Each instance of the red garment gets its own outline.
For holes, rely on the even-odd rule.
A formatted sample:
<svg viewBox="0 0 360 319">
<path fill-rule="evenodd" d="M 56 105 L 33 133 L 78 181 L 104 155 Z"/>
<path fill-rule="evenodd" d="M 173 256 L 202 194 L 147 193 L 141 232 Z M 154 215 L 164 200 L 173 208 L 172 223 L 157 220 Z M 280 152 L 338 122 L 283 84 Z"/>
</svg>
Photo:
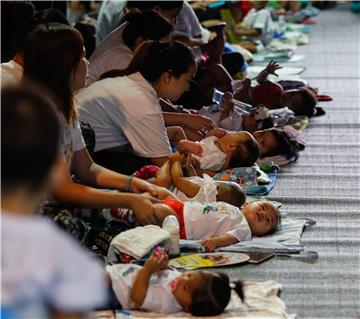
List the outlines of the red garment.
<svg viewBox="0 0 360 319">
<path fill-rule="evenodd" d="M 159 169 L 160 168 L 154 165 L 147 165 L 135 172 L 134 176 L 139 178 L 142 179 L 146 180 L 156 176 L 156 174 Z"/>
<path fill-rule="evenodd" d="M 252 105 L 255 106 L 261 104 L 268 108 L 272 109 L 279 108 L 281 107 L 279 101 L 280 97 L 284 91 L 282 87 L 281 86 L 270 81 L 266 81 L 262 83 L 252 89 Z"/>
<path fill-rule="evenodd" d="M 186 239 L 185 225 L 184 222 L 184 203 L 178 200 L 172 198 L 168 198 L 164 200 L 163 199 L 163 203 L 167 205 L 171 208 L 172 208 L 174 212 L 175 212 L 179 221 L 180 231 L 180 238 L 182 239 Z"/>
</svg>

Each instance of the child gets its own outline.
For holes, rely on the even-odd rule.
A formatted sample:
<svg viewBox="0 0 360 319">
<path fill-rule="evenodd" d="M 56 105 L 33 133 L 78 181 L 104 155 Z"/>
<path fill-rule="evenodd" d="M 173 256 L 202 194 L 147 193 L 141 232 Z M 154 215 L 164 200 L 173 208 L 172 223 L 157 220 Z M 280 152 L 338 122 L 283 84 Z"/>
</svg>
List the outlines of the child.
<svg viewBox="0 0 360 319">
<path fill-rule="evenodd" d="M 315 94 L 310 88 L 304 87 L 285 91 L 279 84 L 267 80 L 268 75 L 271 74 L 277 76 L 276 71 L 281 68 L 275 61 L 270 61 L 264 70 L 260 72 L 256 79 L 259 85 L 252 87 L 250 78 L 243 81 L 241 86 L 239 87 L 235 96 L 239 100 L 252 105 L 257 105 L 261 104 L 270 109 L 274 109 L 283 107 L 287 107 L 295 113 L 295 115 L 304 115 L 310 117 L 314 115 L 315 111 L 315 107 L 317 102 Z"/>
<path fill-rule="evenodd" d="M 45 219 L 35 215 L 39 205 L 52 184 L 59 184 L 59 167 L 60 159 L 58 153 L 60 126 L 54 107 L 49 101 L 34 92 L 43 92 L 39 87 L 15 88 L 10 87 L 1 91 L 2 143 L 1 161 L 2 165 L 1 192 L 2 254 L 2 311 L 9 310 L 9 318 L 48 318 L 52 317 L 63 318 L 77 318 L 82 314 L 105 304 L 107 295 L 104 273 L 100 265 L 65 233 Z"/>
<path fill-rule="evenodd" d="M 160 204 L 154 204 L 155 212 L 158 225 L 162 225 L 164 218 L 169 215 L 176 215 L 179 221 L 180 227 L 180 239 L 202 240 L 201 244 L 206 247 L 208 251 L 212 251 L 219 247 L 231 245 L 241 241 L 251 240 L 251 235 L 260 236 L 264 236 L 274 231 L 280 222 L 281 217 L 278 209 L 268 202 L 264 201 L 257 201 L 243 205 L 240 210 L 239 208 L 223 202 L 216 202 L 204 204 L 193 202 L 184 202 L 171 198 L 167 198 Z"/>
<path fill-rule="evenodd" d="M 272 156 L 281 155 L 288 155 L 292 157 L 298 158 L 298 152 L 305 148 L 304 144 L 294 141 L 289 135 L 285 129 L 271 128 L 272 129 L 263 130 L 254 132 L 253 135 L 259 145 L 260 149 L 260 158 L 268 157 Z"/>
<path fill-rule="evenodd" d="M 245 113 L 241 110 L 237 109 L 234 103 L 233 96 L 231 92 L 225 92 L 222 100 L 221 107 L 217 105 L 205 106 L 201 109 L 198 114 L 212 118 L 217 125 L 221 128 L 231 131 L 247 131 L 251 133 L 257 130 L 261 129 L 265 129 L 273 127 L 273 121 L 269 112 L 268 109 L 261 105 L 259 105 L 255 108 L 253 108 L 249 114 Z"/>
<path fill-rule="evenodd" d="M 247 132 L 228 132 L 222 129 L 214 129 L 209 131 L 204 139 L 196 143 L 185 140 L 179 142 L 178 146 L 180 151 L 188 151 L 194 154 L 195 161 L 193 161 L 194 167 L 204 170 L 214 172 L 220 171 L 229 168 L 244 166 L 250 166 L 255 163 L 259 156 L 259 147 L 255 139 Z"/>
<path fill-rule="evenodd" d="M 168 161 L 160 168 L 156 175 L 155 184 L 164 187 L 169 188 L 178 199 L 182 201 L 190 201 L 202 203 L 220 201 L 226 202 L 237 207 L 241 207 L 247 198 L 243 190 L 238 184 L 231 182 L 214 181 L 212 178 L 205 174 L 202 178 L 198 176 L 184 177 L 182 163 L 185 157 L 183 154 L 176 152 L 170 156 Z M 183 168 L 185 169 L 190 170 L 188 166 Z M 193 171 L 189 174 L 196 175 Z"/>
<path fill-rule="evenodd" d="M 223 273 L 207 271 L 187 272 L 181 273 L 175 270 L 168 269 L 168 258 L 166 254 L 160 253 L 157 256 L 153 255 L 147 259 L 143 267 L 131 264 L 118 264 L 106 267 L 111 279 L 112 286 L 114 293 L 124 309 L 137 309 L 160 312 L 172 313 L 180 311 L 190 312 L 193 316 L 212 316 L 221 314 L 229 303 L 232 288 L 243 301 L 244 297 L 241 281 L 230 283 L 227 275 Z"/>
<path fill-rule="evenodd" d="M 236 33 L 242 36 L 245 36 L 251 39 L 251 40 L 260 42 L 264 46 L 268 45 L 272 40 L 275 29 L 273 21 L 271 15 L 270 11 L 266 7 L 268 1 L 251 1 L 252 8 L 245 17 L 242 22 L 237 25 L 236 29 Z M 257 51 L 257 49 L 250 47 L 247 47 L 245 44 L 245 47 L 250 49 L 253 53 Z"/>
</svg>

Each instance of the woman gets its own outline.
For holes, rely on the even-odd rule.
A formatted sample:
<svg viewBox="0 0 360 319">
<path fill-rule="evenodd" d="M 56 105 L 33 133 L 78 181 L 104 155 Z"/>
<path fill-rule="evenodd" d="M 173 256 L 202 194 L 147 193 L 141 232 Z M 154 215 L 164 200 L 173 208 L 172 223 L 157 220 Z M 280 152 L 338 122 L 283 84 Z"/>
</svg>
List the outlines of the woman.
<svg viewBox="0 0 360 319">
<path fill-rule="evenodd" d="M 150 223 L 154 221 L 152 203 L 158 201 L 153 197 L 160 197 L 165 196 L 164 189 L 157 188 L 141 180 L 119 174 L 104 168 L 94 163 L 85 146 L 79 125 L 73 93 L 86 85 L 88 63 L 86 59 L 81 34 L 75 29 L 69 26 L 54 23 L 36 27 L 29 35 L 25 44 L 24 53 L 24 80 L 37 81 L 51 92 L 56 103 L 63 125 L 63 134 L 61 142 L 61 150 L 63 157 L 60 164 L 62 175 L 59 184 L 52 189 L 52 194 L 60 203 L 70 203 L 81 207 L 98 208 L 109 208 L 126 207 L 133 210 L 139 223 Z M 134 193 L 106 192 L 93 187 L 121 190 Z M 83 184 L 74 183 L 69 175 L 71 171 Z M 138 193 L 148 192 L 152 196 Z"/>
<path fill-rule="evenodd" d="M 78 93 L 77 100 L 80 106 L 79 113 L 82 120 L 90 123 L 95 131 L 96 136 L 95 159 L 100 160 L 101 164 L 112 169 L 121 170 L 131 163 L 122 163 L 122 153 L 131 147 L 136 155 L 143 158 L 148 158 L 152 164 L 160 166 L 166 161 L 171 152 L 169 137 L 165 125 L 174 126 L 184 123 L 192 129 L 200 129 L 199 122 L 203 125 L 213 126 L 212 120 L 204 121 L 202 117 L 196 115 L 167 113 L 162 114 L 159 102 L 160 98 L 172 100 L 176 100 L 188 87 L 197 69 L 196 63 L 192 54 L 188 47 L 178 42 L 161 43 L 157 42 L 145 42 L 137 51 L 132 61 L 126 70 L 112 72 L 113 78 L 107 78 L 97 82 Z"/>
<path fill-rule="evenodd" d="M 133 56 L 133 51 L 142 43 L 147 40 L 166 40 L 173 29 L 173 25 L 153 10 L 144 12 L 134 9 L 125 15 L 124 20 L 125 22 L 117 29 L 116 33 L 109 35 L 95 50 L 90 59 L 90 65 L 89 70 L 90 76 L 87 85 L 91 84 L 98 80 L 102 74 L 113 69 L 125 69 L 130 62 Z"/>
</svg>

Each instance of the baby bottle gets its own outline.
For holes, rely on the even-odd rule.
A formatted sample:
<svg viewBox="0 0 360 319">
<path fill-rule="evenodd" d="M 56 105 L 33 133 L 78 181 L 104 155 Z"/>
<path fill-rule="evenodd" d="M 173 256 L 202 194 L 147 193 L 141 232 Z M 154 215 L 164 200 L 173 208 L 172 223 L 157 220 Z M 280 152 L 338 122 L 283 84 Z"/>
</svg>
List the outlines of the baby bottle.
<svg viewBox="0 0 360 319">
<path fill-rule="evenodd" d="M 180 229 L 178 220 L 176 216 L 170 215 L 165 218 L 161 227 L 165 230 L 170 234 L 170 238 L 167 243 L 169 247 L 169 255 L 172 256 L 176 256 L 180 254 L 179 242 L 180 238 L 179 233 L 179 229 Z"/>
</svg>

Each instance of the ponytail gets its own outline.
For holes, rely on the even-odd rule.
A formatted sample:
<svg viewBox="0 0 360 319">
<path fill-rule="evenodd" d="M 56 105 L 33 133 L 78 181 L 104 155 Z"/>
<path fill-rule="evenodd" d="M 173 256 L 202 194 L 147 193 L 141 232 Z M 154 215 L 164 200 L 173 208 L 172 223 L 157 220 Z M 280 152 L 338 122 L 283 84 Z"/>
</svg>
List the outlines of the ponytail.
<svg viewBox="0 0 360 319">
<path fill-rule="evenodd" d="M 175 78 L 179 78 L 180 76 L 188 71 L 190 67 L 196 63 L 193 55 L 189 48 L 180 42 L 174 41 L 163 43 L 156 41 L 146 41 L 135 50 L 133 58 L 127 68 L 123 70 L 111 70 L 101 75 L 100 80 L 109 77 L 126 76 L 139 71 L 147 81 L 151 83 L 156 83 L 160 78 L 163 73 L 171 71 L 171 73 Z"/>
</svg>

